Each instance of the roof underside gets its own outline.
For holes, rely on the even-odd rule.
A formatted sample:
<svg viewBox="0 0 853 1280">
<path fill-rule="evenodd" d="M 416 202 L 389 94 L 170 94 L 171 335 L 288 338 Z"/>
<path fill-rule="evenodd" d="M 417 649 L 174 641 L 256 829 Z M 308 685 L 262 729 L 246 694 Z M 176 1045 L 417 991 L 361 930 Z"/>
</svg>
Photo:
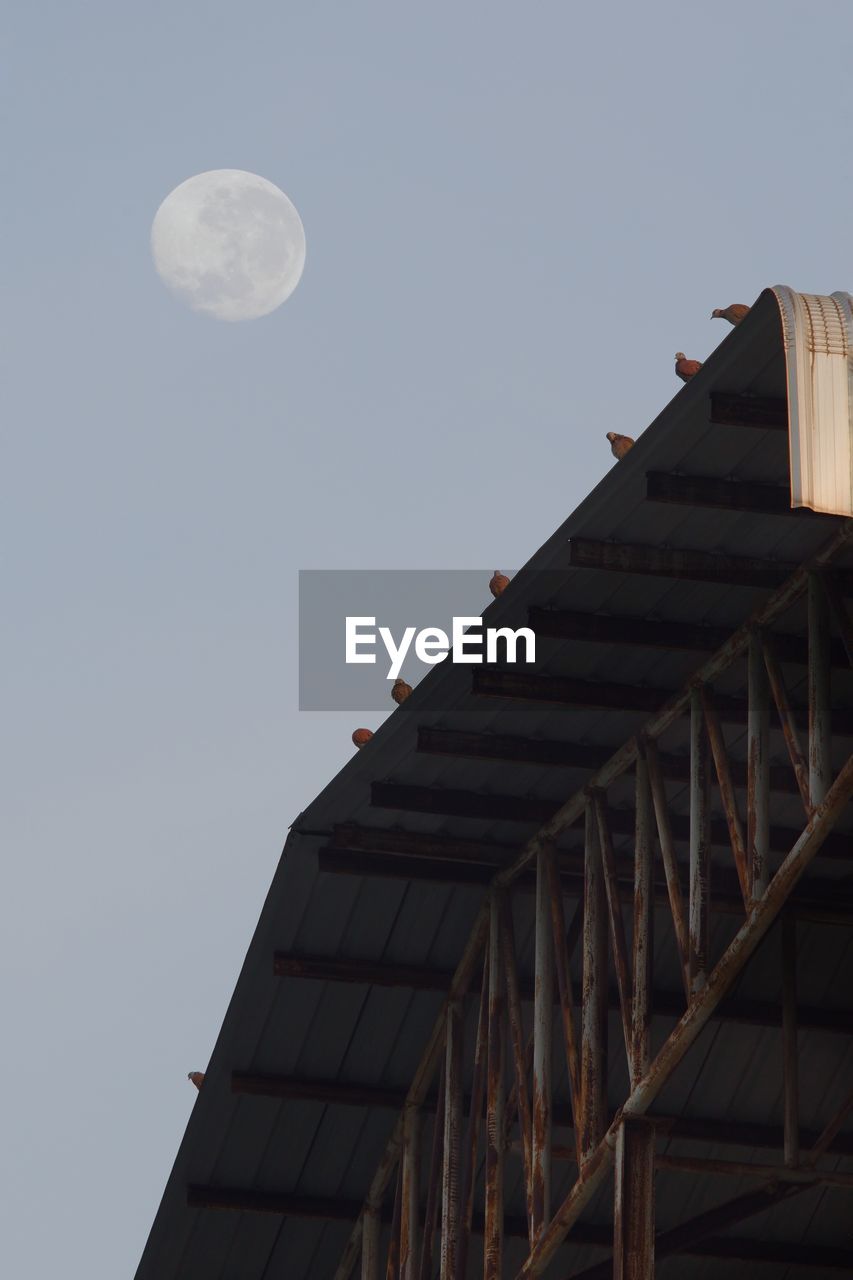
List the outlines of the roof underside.
<svg viewBox="0 0 853 1280">
<path fill-rule="evenodd" d="M 611 705 L 560 705 L 472 693 L 471 668 L 436 667 L 298 819 L 281 859 L 137 1273 L 137 1280 L 331 1280 L 352 1222 L 187 1208 L 188 1184 L 362 1201 L 397 1116 L 388 1108 L 234 1095 L 232 1070 L 382 1086 L 406 1092 L 441 1006 L 442 992 L 274 976 L 274 952 L 454 969 L 485 892 L 483 885 L 408 878 L 413 864 L 399 861 L 390 874 L 367 874 L 357 854 L 337 859 L 335 872 L 319 867 L 337 824 L 456 837 L 493 846 L 495 862 L 511 860 L 543 819 L 589 779 L 590 768 L 428 753 L 417 748 L 419 727 L 584 745 L 598 761 L 638 730 L 648 712 Z M 767 598 L 767 588 L 571 566 L 568 540 L 581 538 L 802 564 L 838 527 L 835 517 L 706 508 L 647 499 L 648 472 L 788 486 L 788 436 L 784 430 L 710 423 L 711 392 L 779 398 L 786 396 L 786 372 L 777 302 L 769 290 L 690 382 L 488 609 L 489 625 L 525 625 L 530 606 L 734 630 Z M 670 1114 L 780 1126 L 782 1116 L 779 1032 L 772 1027 L 713 1021 L 659 1099 L 658 1110 Z M 537 672 L 666 693 L 677 689 L 708 654 L 640 645 L 539 638 Z M 800 922 L 799 999 L 805 1004 L 844 1013 L 853 981 L 851 930 L 815 920 Z M 849 1205 L 838 1191 L 817 1189 L 736 1227 L 733 1235 L 794 1244 L 841 1245 L 849 1238 Z M 801 1033 L 801 1124 L 820 1131 L 850 1084 L 853 1038 L 814 1028 Z M 657 1175 L 657 1226 L 662 1231 L 748 1188 L 733 1180 L 689 1178 L 664 1171 Z M 737 996 L 779 1004 L 778 935 L 772 931 L 744 975 Z M 801 888 L 849 898 L 851 866 L 836 846 L 834 856 L 818 857 Z M 681 1257 L 659 1264 L 663 1276 L 751 1276 L 749 1263 Z M 661 908 L 654 959 L 655 987 L 676 992 L 680 981 L 676 952 Z M 667 1153 L 765 1160 L 766 1150 L 671 1139 Z M 513 906 L 523 974 L 532 974 L 532 896 L 519 890 Z M 607 1255 L 569 1238 L 549 1274 L 568 1276 Z M 510 817 L 472 816 L 470 794 L 540 801 Z M 772 795 L 772 823 L 797 832 L 803 825 L 800 797 L 789 789 Z M 853 675 L 841 665 L 833 671 L 833 708 L 853 710 Z M 509 1213 L 524 1214 L 520 1160 L 508 1164 Z M 628 1093 L 622 1056 L 613 1052 L 608 1095 L 613 1106 Z M 717 956 L 740 921 L 725 913 L 713 916 L 712 949 Z M 687 724 L 679 721 L 660 743 L 667 756 L 687 756 Z M 718 681 L 718 696 L 745 697 L 745 663 Z M 805 666 L 784 664 L 792 700 L 804 704 Z M 731 759 L 743 762 L 745 726 L 735 721 L 725 727 Z M 795 606 L 779 626 L 788 635 L 806 636 L 805 606 Z M 850 722 L 832 737 L 835 768 L 851 753 Z M 553 1199 L 557 1204 L 575 1176 L 573 1166 L 556 1163 Z M 607 1192 L 583 1215 L 585 1224 L 612 1221 Z M 667 783 L 672 814 L 687 814 L 686 783 Z M 627 777 L 609 791 L 614 813 L 633 804 Z M 779 1262 L 762 1269 L 767 1276 L 810 1275 L 811 1269 Z M 583 831 L 577 826 L 560 837 L 560 850 L 580 850 Z M 713 854 L 719 877 L 731 872 L 731 851 L 719 846 Z M 773 734 L 773 763 L 788 764 L 781 735 Z M 375 782 L 430 790 L 372 793 Z M 615 833 L 616 854 L 630 855 L 631 835 Z M 507 1258 L 521 1265 L 524 1241 L 509 1244 Z M 658 1044 L 674 1022 L 656 1019 L 653 1033 Z M 477 1002 L 473 995 L 466 1006 L 471 1042 Z M 556 1071 L 556 1100 L 566 1099 L 565 1077 Z M 617 1046 L 622 1028 L 611 1014 L 610 1041 Z M 835 1167 L 853 1170 L 850 1158 L 836 1157 Z M 476 1274 L 479 1242 L 474 1239 L 471 1274 Z"/>
</svg>

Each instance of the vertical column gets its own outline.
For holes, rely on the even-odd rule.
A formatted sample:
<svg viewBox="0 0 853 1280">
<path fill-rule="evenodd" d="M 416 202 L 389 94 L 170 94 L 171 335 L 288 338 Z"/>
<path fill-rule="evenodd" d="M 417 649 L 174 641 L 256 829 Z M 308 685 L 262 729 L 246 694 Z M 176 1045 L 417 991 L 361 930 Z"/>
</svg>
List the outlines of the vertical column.
<svg viewBox="0 0 853 1280">
<path fill-rule="evenodd" d="M 709 913 L 709 791 L 708 744 L 699 689 L 692 689 L 690 700 L 690 785 L 689 790 L 690 818 L 689 956 L 691 994 L 696 995 L 706 984 Z"/>
<path fill-rule="evenodd" d="M 367 1208 L 362 1216 L 361 1280 L 379 1280 L 379 1247 L 381 1222 L 379 1209 Z"/>
<path fill-rule="evenodd" d="M 815 573 L 809 575 L 808 594 L 809 656 L 808 686 L 809 704 L 809 734 L 808 757 L 809 790 L 812 807 L 816 806 L 823 801 L 831 783 L 831 687 L 829 606 L 822 584 Z"/>
<path fill-rule="evenodd" d="M 504 1091 L 505 1022 L 503 988 L 500 965 L 500 915 L 498 897 L 493 893 L 490 905 L 490 917 L 488 965 L 489 996 L 487 1074 L 487 1106 L 485 1176 L 484 1280 L 501 1280 L 503 1267 L 503 1185 L 505 1144 Z"/>
<path fill-rule="evenodd" d="M 628 1117 L 623 1120 L 618 1130 L 615 1163 L 613 1280 L 650 1280 L 654 1275 L 654 1157 L 654 1128 L 649 1122 Z"/>
<path fill-rule="evenodd" d="M 747 808 L 747 849 L 750 866 L 752 899 L 757 900 L 763 896 L 769 880 L 769 690 L 760 636 L 751 634 L 748 655 L 748 721 L 747 744 L 748 759 Z"/>
<path fill-rule="evenodd" d="M 636 768 L 634 908 L 632 951 L 632 973 L 633 979 L 632 1002 L 631 1078 L 634 1083 L 644 1076 L 649 1066 L 649 1036 L 652 1007 L 653 911 L 653 876 L 651 799 L 646 759 L 640 754 Z"/>
<path fill-rule="evenodd" d="M 537 858 L 535 919 L 534 1051 L 533 1062 L 532 1181 L 533 1231 L 534 1239 L 550 1217 L 552 1033 L 553 1029 L 553 960 L 547 855 L 541 851 Z"/>
<path fill-rule="evenodd" d="M 448 1006 L 446 1018 L 445 1099 L 442 1183 L 441 1246 L 440 1257 L 440 1280 L 455 1280 L 456 1262 L 459 1240 L 460 1206 L 460 1162 L 462 1094 L 463 1037 L 464 1023 L 461 1009 L 455 1002 Z"/>
<path fill-rule="evenodd" d="M 606 1128 L 607 986 L 607 928 L 605 891 L 597 826 L 591 803 L 587 801 L 585 817 L 585 840 L 581 1073 L 581 1159 L 588 1157 L 600 1141 Z"/>
<path fill-rule="evenodd" d="M 416 1107 L 407 1106 L 404 1111 L 403 1144 L 402 1204 L 401 1215 L 400 1269 L 402 1280 L 416 1280 L 417 1241 L 419 1225 L 419 1188 L 420 1112 Z"/>
<path fill-rule="evenodd" d="M 783 1012 L 783 1084 L 784 1106 L 784 1161 L 786 1166 L 792 1168 L 798 1166 L 799 1160 L 798 1052 L 796 968 L 797 956 L 796 919 L 789 911 L 784 915 L 781 922 L 782 944 Z"/>
</svg>

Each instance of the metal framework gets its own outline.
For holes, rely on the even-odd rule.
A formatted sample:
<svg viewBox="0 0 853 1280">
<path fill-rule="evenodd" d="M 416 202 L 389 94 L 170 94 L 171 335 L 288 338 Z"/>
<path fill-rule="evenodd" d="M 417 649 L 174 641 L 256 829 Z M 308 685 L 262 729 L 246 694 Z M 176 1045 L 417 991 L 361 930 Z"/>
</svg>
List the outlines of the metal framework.
<svg viewBox="0 0 853 1280">
<path fill-rule="evenodd" d="M 853 755 L 832 771 L 831 671 L 840 654 L 829 633 L 834 615 L 848 656 L 853 648 L 852 624 L 828 566 L 852 536 L 853 522 L 844 522 L 809 565 L 794 570 L 748 622 L 725 640 L 680 692 L 655 709 L 643 728 L 603 762 L 521 850 L 497 869 L 456 842 L 455 856 L 491 882 L 456 972 L 385 974 L 385 979 L 448 992 L 338 1267 L 335 1280 L 380 1280 L 430 1280 L 437 1257 L 442 1280 L 466 1277 L 472 1232 L 482 1235 L 484 1280 L 505 1277 L 504 1240 L 523 1232 L 527 1254 L 516 1280 L 542 1275 L 570 1233 L 589 1241 L 591 1228 L 578 1219 L 613 1173 L 612 1258 L 581 1274 L 635 1280 L 652 1275 L 655 1255 L 701 1251 L 714 1234 L 818 1183 L 853 1192 L 853 1175 L 817 1169 L 853 1106 L 853 1093 L 818 1135 L 804 1133 L 799 1125 L 798 1027 L 816 1014 L 798 1007 L 796 981 L 798 882 L 824 845 L 853 794 Z M 730 990 L 775 920 L 781 919 L 783 1129 L 772 1137 L 779 1158 L 763 1165 L 656 1154 L 656 1140 L 679 1123 L 652 1113 L 652 1106 L 707 1022 L 734 1008 Z M 687 1177 L 749 1175 L 757 1188 L 656 1237 L 654 1209 L 655 1168 Z M 669 1011 L 680 1016 L 652 1059 L 649 1032 L 658 1000 L 651 973 L 653 909 L 665 902 L 683 979 L 681 991 L 667 993 Z M 739 912 L 738 928 L 716 960 L 709 951 L 711 845 L 722 839 L 710 816 L 710 796 L 717 787 L 731 859 L 730 913 Z M 665 786 L 674 766 L 658 745 L 664 732 L 685 716 L 689 722 L 688 792 L 690 821 L 675 834 Z M 735 717 L 747 730 L 746 776 L 729 762 L 721 721 L 732 718 L 731 700 L 716 695 L 713 685 L 738 662 L 746 669 L 748 696 Z M 634 854 L 629 872 L 613 850 L 615 816 L 607 791 L 627 773 L 634 777 Z M 513 920 L 514 896 L 534 892 L 534 979 L 532 988 L 521 981 Z M 608 1108 L 605 1072 L 608 1009 L 617 1008 L 622 1036 L 609 1052 L 623 1054 L 628 1088 L 614 1115 Z M 778 649 L 792 644 L 807 665 L 808 706 L 800 717 L 790 703 Z M 780 840 L 770 827 L 771 790 L 797 791 L 803 806 L 803 825 Z M 755 564 L 705 557 L 681 564 L 681 571 L 715 581 L 761 572 Z M 526 1216 L 521 1224 L 505 1212 L 506 1161 L 521 1158 Z M 807 603 L 808 642 L 773 636 L 776 623 L 801 598 Z M 783 734 L 791 768 L 786 780 L 768 764 L 772 712 Z M 248 1077 L 233 1081 L 238 1090 L 286 1096 L 299 1083 Z M 610 548 L 588 543 L 575 546 L 572 563 L 626 563 Z M 557 840 L 582 821 L 583 857 L 568 870 Z M 551 1175 L 556 1160 L 573 1163 L 577 1175 L 568 1193 L 555 1203 Z M 464 1001 L 480 990 L 474 1042 L 465 1045 Z M 431 1150 L 420 1160 L 419 1137 L 425 1112 L 434 1115 Z M 565 1058 L 565 1092 L 555 1098 L 552 1068 L 558 1054 Z M 573 989 L 570 960 L 577 945 L 581 950 L 581 991 Z M 656 571 L 646 555 L 628 547 L 633 571 Z M 778 406 L 755 402 L 748 408 L 768 425 Z M 561 1147 L 552 1140 L 557 1120 L 572 1132 L 571 1146 Z M 582 907 L 567 927 L 565 900 L 581 895 Z M 313 961 L 279 956 L 276 971 L 308 965 Z M 426 731 L 427 750 L 453 749 L 447 742 Z M 690 862 L 680 864 L 675 843 L 686 835 Z M 463 1063 L 472 1062 L 470 1095 L 463 1092 Z M 524 749 L 517 740 L 497 744 L 504 756 Z M 739 409 L 718 396 L 715 412 L 730 415 Z M 740 810 L 737 788 L 746 786 L 746 813 Z M 522 1005 L 532 1000 L 532 1019 L 525 1024 Z M 724 1256 L 729 1239 L 710 1242 Z M 350 830 L 339 843 L 348 848 L 356 837 Z M 616 977 L 615 993 L 607 980 L 611 964 Z M 485 748 L 468 740 L 471 753 Z"/>
</svg>

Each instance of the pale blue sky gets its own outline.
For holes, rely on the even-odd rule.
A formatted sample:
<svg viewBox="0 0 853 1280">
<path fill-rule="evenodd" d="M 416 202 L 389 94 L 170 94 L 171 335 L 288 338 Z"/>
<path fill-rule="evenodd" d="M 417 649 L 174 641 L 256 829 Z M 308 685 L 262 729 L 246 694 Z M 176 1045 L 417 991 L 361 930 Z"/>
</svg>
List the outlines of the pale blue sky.
<svg viewBox="0 0 853 1280">
<path fill-rule="evenodd" d="M 604 431 L 639 432 L 675 392 L 674 350 L 703 358 L 726 334 L 709 312 L 779 282 L 817 293 L 853 286 L 850 74 L 853 12 L 848 0 L 673 3 L 342 2 L 43 0 L 6 16 L 2 520 L 3 1017 L 0 1271 L 22 1280 L 132 1277 L 195 1094 L 185 1072 L 205 1066 L 290 821 L 351 754 L 352 717 L 296 712 L 296 574 L 299 568 L 518 566 L 612 465 Z M 166 193 L 189 175 L 217 166 L 251 169 L 283 187 L 301 212 L 308 240 L 307 268 L 296 294 L 272 317 L 240 325 L 221 324 L 184 310 L 158 282 L 147 250 L 151 219 Z"/>
</svg>

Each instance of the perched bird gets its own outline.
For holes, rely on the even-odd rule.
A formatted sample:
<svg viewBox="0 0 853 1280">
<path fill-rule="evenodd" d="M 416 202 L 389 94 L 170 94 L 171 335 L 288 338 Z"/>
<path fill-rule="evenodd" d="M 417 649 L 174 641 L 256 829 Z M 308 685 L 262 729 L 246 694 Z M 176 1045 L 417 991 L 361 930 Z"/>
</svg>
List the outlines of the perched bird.
<svg viewBox="0 0 853 1280">
<path fill-rule="evenodd" d="M 190 1071 L 188 1074 L 188 1078 L 195 1086 L 199 1090 L 200 1090 L 205 1079 L 205 1073 L 197 1071 Z"/>
<path fill-rule="evenodd" d="M 606 433 L 606 437 L 610 443 L 611 450 L 614 456 L 620 460 L 625 457 L 635 443 L 634 439 L 625 435 L 610 431 Z"/>
<path fill-rule="evenodd" d="M 412 692 L 412 687 L 399 677 L 395 682 L 392 688 L 391 693 L 392 698 L 398 705 L 403 703 L 409 697 Z"/>
<path fill-rule="evenodd" d="M 692 377 L 696 375 L 702 366 L 702 362 L 686 358 L 684 352 L 677 352 L 675 356 L 675 372 L 686 384 Z"/>
<path fill-rule="evenodd" d="M 749 306 L 745 304 L 732 304 L 727 307 L 714 309 L 711 314 L 711 318 L 722 318 L 729 321 L 733 326 L 737 325 L 743 320 L 750 310 Z"/>
<path fill-rule="evenodd" d="M 510 578 L 496 570 L 489 583 L 489 587 L 492 594 L 495 598 L 499 597 L 510 583 Z"/>
<path fill-rule="evenodd" d="M 372 731 L 366 728 L 357 728 L 352 735 L 352 740 L 355 746 L 360 749 L 370 741 L 374 735 Z"/>
</svg>

